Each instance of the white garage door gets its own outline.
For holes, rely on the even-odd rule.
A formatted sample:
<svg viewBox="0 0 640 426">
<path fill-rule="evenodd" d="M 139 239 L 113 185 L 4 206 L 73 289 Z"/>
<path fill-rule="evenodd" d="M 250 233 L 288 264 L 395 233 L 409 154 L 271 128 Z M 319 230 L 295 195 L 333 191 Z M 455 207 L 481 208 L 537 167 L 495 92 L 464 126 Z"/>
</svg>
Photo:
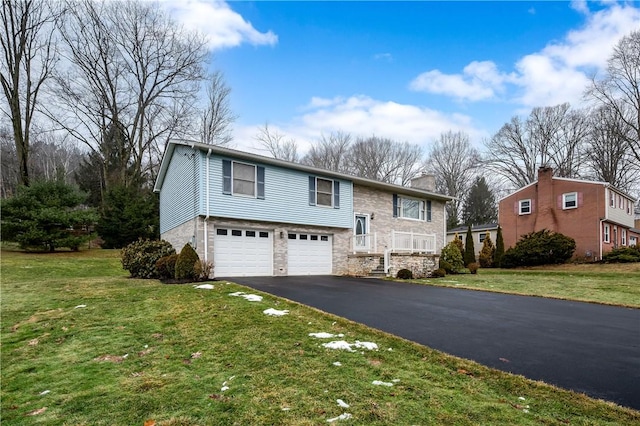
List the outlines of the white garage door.
<svg viewBox="0 0 640 426">
<path fill-rule="evenodd" d="M 298 233 L 288 233 L 288 275 L 330 275 L 332 272 L 332 237 L 329 235 L 325 235 Z"/>
<path fill-rule="evenodd" d="M 214 273 L 215 277 L 249 276 L 273 276 L 273 233 L 269 231 L 252 230 L 228 228 L 216 228 L 214 238 Z"/>
</svg>

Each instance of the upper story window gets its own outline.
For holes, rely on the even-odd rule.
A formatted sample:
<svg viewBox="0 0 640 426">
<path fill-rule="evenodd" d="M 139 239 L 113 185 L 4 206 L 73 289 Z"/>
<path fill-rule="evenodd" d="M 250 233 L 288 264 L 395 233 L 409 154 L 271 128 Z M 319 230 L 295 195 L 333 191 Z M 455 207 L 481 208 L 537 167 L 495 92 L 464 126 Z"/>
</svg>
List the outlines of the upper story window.
<svg viewBox="0 0 640 426">
<path fill-rule="evenodd" d="M 394 217 L 398 217 L 408 219 L 427 221 L 431 221 L 432 214 L 431 213 L 431 200 L 420 200 L 420 199 L 401 196 L 394 194 Z"/>
<path fill-rule="evenodd" d="M 340 188 L 339 181 L 312 176 L 309 176 L 309 204 L 318 206 L 338 208 L 340 207 Z"/>
<path fill-rule="evenodd" d="M 519 200 L 519 213 L 520 215 L 531 214 L 532 209 L 531 208 L 531 199 L 528 199 L 524 200 Z"/>
<path fill-rule="evenodd" d="M 562 195 L 563 205 L 563 209 L 568 209 L 577 208 L 578 206 L 578 196 L 576 192 L 571 192 L 573 193 L 566 193 Z"/>
<path fill-rule="evenodd" d="M 632 207 L 632 202 L 628 199 L 626 200 L 627 206 L 627 214 L 630 215 L 632 214 L 632 210 L 631 205 Z"/>
<path fill-rule="evenodd" d="M 228 160 L 223 160 L 223 193 L 264 199 L 264 191 L 265 171 L 264 167 Z"/>
<path fill-rule="evenodd" d="M 613 191 L 609 190 L 609 203 L 610 207 L 615 207 L 615 194 Z"/>
</svg>

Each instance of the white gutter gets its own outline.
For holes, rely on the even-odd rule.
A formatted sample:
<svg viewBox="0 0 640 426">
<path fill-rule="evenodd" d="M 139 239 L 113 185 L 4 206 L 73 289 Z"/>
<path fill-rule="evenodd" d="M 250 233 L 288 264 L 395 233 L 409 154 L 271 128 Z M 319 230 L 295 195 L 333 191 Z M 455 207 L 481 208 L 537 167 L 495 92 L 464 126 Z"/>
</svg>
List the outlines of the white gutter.
<svg viewBox="0 0 640 426">
<path fill-rule="evenodd" d="M 209 149 L 207 153 L 206 158 L 205 176 L 206 182 L 205 186 L 206 194 L 204 198 L 206 203 L 206 215 L 204 221 L 204 237 L 203 235 L 204 243 L 204 262 L 208 262 L 208 220 L 210 216 L 210 156 L 213 150 Z"/>
</svg>

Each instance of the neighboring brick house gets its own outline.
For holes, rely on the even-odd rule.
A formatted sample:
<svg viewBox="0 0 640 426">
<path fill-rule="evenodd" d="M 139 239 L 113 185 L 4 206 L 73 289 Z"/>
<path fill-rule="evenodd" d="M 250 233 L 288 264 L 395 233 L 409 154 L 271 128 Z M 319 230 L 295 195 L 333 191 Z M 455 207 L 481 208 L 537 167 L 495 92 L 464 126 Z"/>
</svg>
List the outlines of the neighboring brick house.
<svg viewBox="0 0 640 426">
<path fill-rule="evenodd" d="M 173 141 L 168 144 L 154 189 L 160 196 L 160 237 L 170 242 L 177 250 L 190 241 L 202 260 L 213 262 L 215 276 L 338 274 L 365 275 L 375 270 L 391 274 L 402 268 L 412 269 L 416 275 L 424 275 L 437 267 L 437 257 L 445 242 L 445 204 L 453 198 L 435 193 L 435 182 L 432 176 L 422 176 L 412 181 L 412 188 L 394 185 L 221 147 L 191 142 Z"/>
<path fill-rule="evenodd" d="M 525 234 L 546 229 L 569 236 L 577 242 L 574 257 L 598 260 L 607 252 L 615 247 L 626 246 L 638 241 L 640 235 L 634 227 L 634 209 L 635 199 L 607 183 L 555 177 L 551 168 L 543 167 L 538 170 L 538 180 L 518 190 L 499 201 L 499 222 L 502 228 L 505 247 L 514 246 L 518 239 Z"/>
<path fill-rule="evenodd" d="M 496 223 L 489 223 L 491 224 L 473 225 L 471 230 L 474 243 L 474 247 L 477 256 L 482 249 L 485 238 L 489 236 L 494 247 L 496 243 L 498 224 Z M 447 243 L 453 240 L 456 236 L 462 241 L 463 245 L 466 244 L 466 236 L 468 228 L 467 226 L 462 226 L 454 228 L 447 231 Z"/>
</svg>

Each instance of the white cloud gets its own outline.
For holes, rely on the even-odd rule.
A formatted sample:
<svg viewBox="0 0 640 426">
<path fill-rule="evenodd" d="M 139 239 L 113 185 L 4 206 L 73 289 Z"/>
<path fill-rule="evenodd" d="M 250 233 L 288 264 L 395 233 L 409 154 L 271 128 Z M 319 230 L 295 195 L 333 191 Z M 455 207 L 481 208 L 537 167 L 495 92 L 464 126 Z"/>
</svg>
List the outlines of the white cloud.
<svg viewBox="0 0 640 426">
<path fill-rule="evenodd" d="M 410 86 L 413 90 L 449 96 L 459 100 L 480 101 L 501 97 L 508 101 L 528 107 L 545 106 L 568 102 L 578 106 L 582 101 L 582 97 L 592 74 L 603 70 L 615 44 L 624 36 L 640 27 L 640 9 L 628 5 L 610 4 L 605 8 L 592 13 L 588 8 L 588 4 L 583 1 L 573 1 L 570 6 L 584 15 L 586 22 L 581 28 L 568 32 L 562 40 L 551 42 L 541 50 L 524 56 L 514 64 L 515 72 L 508 73 L 500 71 L 492 61 L 475 61 L 466 66 L 461 74 L 445 74 L 438 70 L 432 70 L 421 74 L 412 81 Z"/>
<path fill-rule="evenodd" d="M 445 74 L 437 70 L 429 71 L 421 74 L 410 83 L 410 89 L 430 93 L 448 95 L 463 100 L 477 101 L 495 98 L 497 94 L 504 90 L 504 83 L 513 78 L 505 74 L 501 74 L 494 63 L 490 61 L 474 61 L 465 67 L 462 74 Z"/>
<path fill-rule="evenodd" d="M 278 36 L 271 31 L 261 32 L 256 29 L 239 14 L 231 9 L 226 2 L 218 0 L 211 1 L 199 0 L 164 0 L 160 4 L 164 6 L 172 17 L 189 29 L 198 31 L 206 37 L 210 50 L 218 50 L 238 46 L 243 43 L 248 43 L 254 45 L 275 45 L 278 41 Z"/>
<path fill-rule="evenodd" d="M 358 95 L 346 98 L 338 97 L 329 99 L 314 97 L 298 116 L 288 123 L 275 125 L 269 122 L 269 128 L 296 140 L 300 153 L 304 154 L 315 141 L 332 132 L 341 131 L 351 134 L 355 137 L 376 135 L 382 137 L 387 137 L 396 141 L 413 143 L 425 146 L 439 137 L 441 133 L 451 130 L 456 131 L 463 131 L 469 134 L 471 139 L 478 142 L 487 135 L 473 126 L 470 117 L 462 114 L 448 114 L 424 107 L 374 99 L 367 96 Z M 261 153 L 255 138 L 260 123 L 256 125 L 237 127 L 234 133 L 236 148 Z"/>
<path fill-rule="evenodd" d="M 391 62 L 393 61 L 393 57 L 391 53 L 378 53 L 373 56 L 373 58 L 376 60 L 380 60 L 384 61 Z"/>
</svg>

